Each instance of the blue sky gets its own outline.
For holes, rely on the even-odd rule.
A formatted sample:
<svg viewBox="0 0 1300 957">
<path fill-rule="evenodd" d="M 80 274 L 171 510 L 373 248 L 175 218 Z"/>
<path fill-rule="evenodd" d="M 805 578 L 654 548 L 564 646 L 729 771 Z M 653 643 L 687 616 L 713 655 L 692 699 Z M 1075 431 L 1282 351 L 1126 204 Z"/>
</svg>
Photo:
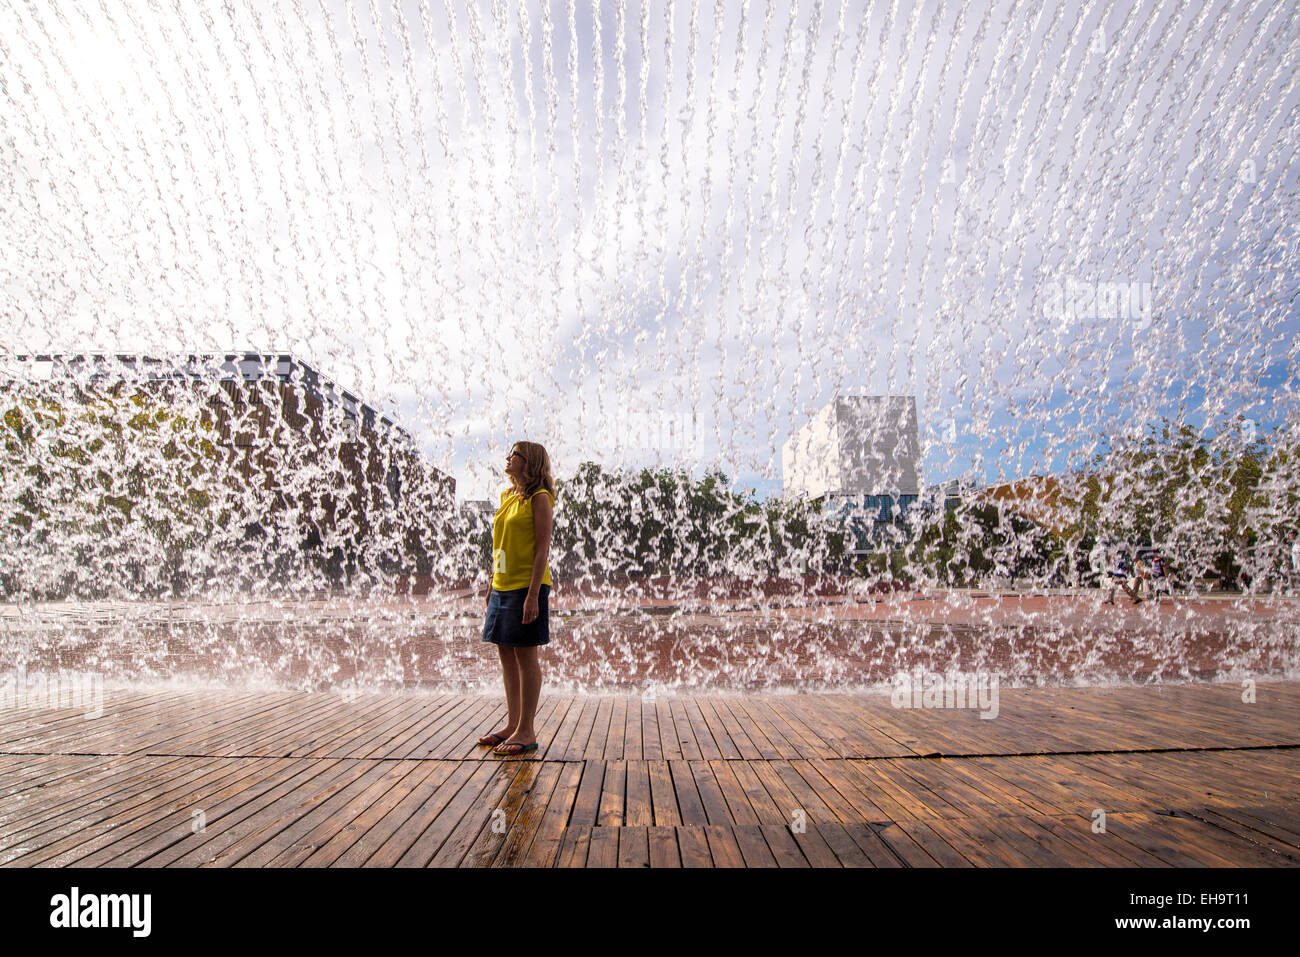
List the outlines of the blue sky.
<svg viewBox="0 0 1300 957">
<path fill-rule="evenodd" d="M 928 480 L 1025 474 L 1085 457 L 1102 437 L 1168 413 L 1206 425 L 1256 409 L 1258 422 L 1297 426 L 1297 144 L 1300 115 L 1300 6 L 1273 2 L 909 3 L 812 2 L 526 2 L 297 0 L 261 5 L 58 4 L 43 0 L 0 9 L 0 221 L 3 348 L 13 351 L 291 351 L 398 417 L 468 497 L 490 497 L 509 443 L 522 437 L 545 442 L 561 475 L 588 459 L 613 467 L 654 464 L 723 469 L 747 486 L 776 491 L 784 438 L 837 394 L 917 394 Z M 1113 307 L 1080 320 L 1051 315 L 1050 290 L 1067 284 L 1149 286 L 1151 311 L 1145 324 Z"/>
</svg>

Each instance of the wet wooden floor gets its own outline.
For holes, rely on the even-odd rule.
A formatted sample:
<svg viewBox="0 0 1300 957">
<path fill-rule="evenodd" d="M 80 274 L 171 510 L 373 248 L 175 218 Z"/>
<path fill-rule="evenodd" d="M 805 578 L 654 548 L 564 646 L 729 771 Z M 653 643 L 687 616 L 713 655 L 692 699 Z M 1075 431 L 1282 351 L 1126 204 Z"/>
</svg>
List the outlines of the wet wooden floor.
<svg viewBox="0 0 1300 957">
<path fill-rule="evenodd" d="M 527 758 L 499 758 L 474 743 L 504 716 L 500 696 L 246 692 L 106 691 L 101 715 L 90 720 L 84 710 L 0 710 L 0 863 L 7 866 L 274 867 L 513 866 L 612 867 L 1296 866 L 1300 860 L 1300 683 L 1259 684 L 1254 703 L 1243 703 L 1241 686 L 1224 684 L 1102 689 L 1000 689 L 997 717 L 983 720 L 975 709 L 898 709 L 887 696 L 816 694 L 639 698 L 550 695 L 540 704 L 540 752 Z"/>
</svg>

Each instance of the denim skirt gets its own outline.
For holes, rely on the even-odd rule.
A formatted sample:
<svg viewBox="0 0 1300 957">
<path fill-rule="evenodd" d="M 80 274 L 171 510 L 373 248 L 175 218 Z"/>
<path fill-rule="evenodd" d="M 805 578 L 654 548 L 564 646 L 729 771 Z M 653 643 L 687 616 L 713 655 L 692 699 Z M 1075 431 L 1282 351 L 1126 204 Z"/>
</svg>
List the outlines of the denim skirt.
<svg viewBox="0 0 1300 957">
<path fill-rule="evenodd" d="M 524 603 L 528 588 L 506 591 L 492 590 L 489 600 L 482 635 L 483 641 L 509 647 L 521 647 L 545 645 L 549 643 L 548 600 L 550 586 L 543 584 L 539 588 L 538 601 L 538 617 L 528 625 L 522 623 Z"/>
</svg>

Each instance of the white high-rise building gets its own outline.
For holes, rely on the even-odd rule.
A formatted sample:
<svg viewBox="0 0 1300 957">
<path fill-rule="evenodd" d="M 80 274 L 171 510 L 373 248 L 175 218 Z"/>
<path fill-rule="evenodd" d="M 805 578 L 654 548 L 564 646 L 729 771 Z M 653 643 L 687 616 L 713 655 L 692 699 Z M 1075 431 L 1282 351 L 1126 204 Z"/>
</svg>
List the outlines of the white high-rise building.
<svg viewBox="0 0 1300 957">
<path fill-rule="evenodd" d="M 919 442 L 915 397 L 909 396 L 853 396 L 834 399 L 783 445 L 782 456 L 785 495 L 813 498 L 891 498 L 914 497 L 919 494 L 918 474 Z"/>
<path fill-rule="evenodd" d="M 915 398 L 911 396 L 852 396 L 835 399 L 792 435 L 782 448 L 784 495 L 796 498 L 820 499 L 827 512 L 839 518 L 853 537 L 852 552 L 870 552 L 882 529 L 898 521 L 917 500 L 919 493 L 918 465 L 919 439 Z"/>
</svg>

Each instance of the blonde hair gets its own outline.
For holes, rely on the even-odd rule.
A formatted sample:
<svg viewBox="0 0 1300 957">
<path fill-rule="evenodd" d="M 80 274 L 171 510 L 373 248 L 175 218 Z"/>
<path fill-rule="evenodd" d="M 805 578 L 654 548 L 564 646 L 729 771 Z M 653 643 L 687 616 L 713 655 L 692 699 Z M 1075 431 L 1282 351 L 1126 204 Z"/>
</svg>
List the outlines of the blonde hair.
<svg viewBox="0 0 1300 957">
<path fill-rule="evenodd" d="M 554 501 L 555 491 L 549 456 L 545 448 L 541 444 L 525 441 L 516 441 L 512 448 L 518 452 L 523 460 L 522 475 L 514 480 L 514 488 L 523 498 L 528 499 L 541 489 L 545 489 Z"/>
</svg>

